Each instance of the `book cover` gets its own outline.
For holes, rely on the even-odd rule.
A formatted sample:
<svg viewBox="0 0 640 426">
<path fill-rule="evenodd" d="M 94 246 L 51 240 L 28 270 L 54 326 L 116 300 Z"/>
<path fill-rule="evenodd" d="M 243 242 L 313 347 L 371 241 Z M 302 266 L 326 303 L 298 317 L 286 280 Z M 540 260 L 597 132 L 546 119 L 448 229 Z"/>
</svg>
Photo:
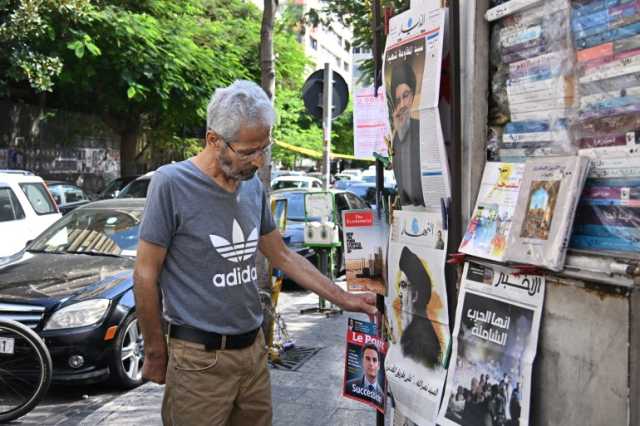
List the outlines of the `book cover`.
<svg viewBox="0 0 640 426">
<path fill-rule="evenodd" d="M 577 204 L 588 172 L 589 158 L 581 156 L 569 156 L 565 157 L 537 158 L 530 159 L 526 162 L 515 211 L 513 217 L 512 227 L 507 244 L 509 248 L 505 260 L 526 263 L 541 266 L 556 271 L 562 270 Z"/>
<path fill-rule="evenodd" d="M 502 162 L 487 162 L 485 167 L 474 212 L 463 238 L 459 250 L 464 253 L 498 261 L 502 261 L 505 254 L 507 240 L 511 227 L 512 218 L 516 207 L 520 185 L 524 168 L 524 164 Z"/>
</svg>

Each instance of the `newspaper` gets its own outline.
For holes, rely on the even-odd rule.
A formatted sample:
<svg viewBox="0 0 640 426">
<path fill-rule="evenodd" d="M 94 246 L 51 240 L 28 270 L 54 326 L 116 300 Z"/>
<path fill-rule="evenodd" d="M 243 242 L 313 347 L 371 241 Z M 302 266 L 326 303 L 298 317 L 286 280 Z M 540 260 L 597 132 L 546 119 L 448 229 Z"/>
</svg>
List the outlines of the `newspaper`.
<svg viewBox="0 0 640 426">
<path fill-rule="evenodd" d="M 342 214 L 344 250 L 347 288 L 348 291 L 370 291 L 382 295 L 386 294 L 384 274 L 385 268 L 386 245 L 388 240 L 386 224 L 378 219 L 372 210 L 344 210 Z"/>
<path fill-rule="evenodd" d="M 461 243 L 459 250 L 464 253 L 498 261 L 502 261 L 505 255 L 508 236 L 511 229 L 512 218 L 516 207 L 520 185 L 525 164 L 498 162 L 487 162 L 485 166 L 475 209 Z"/>
<path fill-rule="evenodd" d="M 457 308 L 453 339 L 453 348 L 444 400 L 440 410 L 438 423 L 444 426 L 455 425 L 475 426 L 494 425 L 529 425 L 530 416 L 530 402 L 532 386 L 532 366 L 536 354 L 545 290 L 544 276 L 516 275 L 514 270 L 497 266 L 486 266 L 474 263 L 465 263 Z"/>
<path fill-rule="evenodd" d="M 391 229 L 388 256 L 388 293 L 386 309 L 391 340 L 385 368 L 388 382 L 397 408 L 415 423 L 422 425 L 433 424 L 441 400 L 446 372 L 446 365 L 450 344 L 447 297 L 444 273 L 447 235 L 442 226 L 442 218 L 437 214 L 424 212 L 395 211 Z"/>
<path fill-rule="evenodd" d="M 364 54 L 354 54 L 352 67 L 353 73 L 352 85 L 354 94 L 353 109 L 354 139 L 354 157 L 363 159 L 373 158 L 375 153 L 384 156 L 388 155 L 385 139 L 390 133 L 386 100 L 384 90 L 379 90 L 376 97 L 373 84 L 367 84 L 362 81 L 360 68 L 363 61 L 372 58 L 371 52 Z"/>
<path fill-rule="evenodd" d="M 388 343 L 382 338 L 377 336 L 377 329 L 376 324 L 349 318 L 346 340 L 345 373 L 343 387 L 343 396 L 352 399 L 359 401 L 371 406 L 384 413 L 386 394 L 386 383 L 384 371 L 385 359 Z"/>
<path fill-rule="evenodd" d="M 424 207 L 431 210 L 440 210 L 441 199 L 450 197 L 450 178 L 441 119 L 438 109 L 439 103 L 446 9 L 429 9 L 429 2 L 424 2 L 390 19 L 384 61 L 384 80 L 391 132 L 393 164 L 401 205 Z"/>
<path fill-rule="evenodd" d="M 570 156 L 566 157 L 532 158 L 526 162 L 511 230 L 507 244 L 508 248 L 505 260 L 538 265 L 556 271 L 563 269 L 571 231 L 579 198 L 585 182 L 589 166 L 589 158 L 581 156 Z"/>
</svg>

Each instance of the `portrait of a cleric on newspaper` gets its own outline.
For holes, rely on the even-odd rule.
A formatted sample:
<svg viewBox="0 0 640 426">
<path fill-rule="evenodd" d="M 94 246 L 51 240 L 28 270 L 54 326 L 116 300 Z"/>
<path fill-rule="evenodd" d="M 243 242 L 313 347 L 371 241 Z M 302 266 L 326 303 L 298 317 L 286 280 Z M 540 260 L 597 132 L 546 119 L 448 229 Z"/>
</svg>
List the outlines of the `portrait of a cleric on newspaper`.
<svg viewBox="0 0 640 426">
<path fill-rule="evenodd" d="M 416 91 L 416 74 L 409 61 L 397 61 L 391 67 L 391 81 L 387 94 L 390 107 L 392 130 L 393 169 L 396 177 L 401 205 L 411 205 L 424 206 L 424 200 L 421 179 L 420 150 L 420 121 L 412 116 L 412 111 L 419 101 Z"/>
<path fill-rule="evenodd" d="M 142 223 L 134 273 L 134 287 L 137 315 L 144 340 L 143 378 L 165 385 L 161 413 L 164 425 L 270 425 L 272 421 L 271 385 L 267 364 L 268 350 L 262 330 L 263 314 L 258 292 L 256 254 L 259 249 L 272 266 L 282 271 L 294 281 L 345 310 L 375 314 L 375 295 L 347 293 L 323 275 L 306 259 L 287 248 L 274 222 L 266 191 L 255 172 L 263 165 L 272 142 L 271 134 L 276 114 L 269 99 L 260 86 L 248 81 L 235 81 L 231 86 L 216 89 L 207 107 L 207 128 L 203 150 L 192 158 L 159 167 L 151 180 Z"/>
</svg>

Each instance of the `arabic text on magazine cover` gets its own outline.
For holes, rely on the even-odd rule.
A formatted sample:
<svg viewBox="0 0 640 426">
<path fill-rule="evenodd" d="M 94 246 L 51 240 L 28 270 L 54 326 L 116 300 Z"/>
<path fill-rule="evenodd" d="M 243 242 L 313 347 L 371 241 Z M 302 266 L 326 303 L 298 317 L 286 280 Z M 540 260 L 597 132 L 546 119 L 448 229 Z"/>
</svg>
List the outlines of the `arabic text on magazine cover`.
<svg viewBox="0 0 640 426">
<path fill-rule="evenodd" d="M 469 262 L 465 264 L 458 302 L 454 329 L 452 354 L 444 400 L 440 410 L 438 421 L 441 425 L 481 426 L 495 424 L 526 426 L 529 422 L 532 381 L 532 367 L 536 354 L 545 290 L 545 277 L 517 274 L 515 270 L 499 266 L 488 266 Z"/>
<path fill-rule="evenodd" d="M 387 351 L 387 342 L 382 338 L 377 336 L 377 329 L 376 324 L 349 318 L 346 340 L 345 373 L 344 377 L 343 396 L 359 401 L 371 406 L 384 413 L 384 409 L 386 397 L 386 381 L 384 372 L 385 358 Z"/>
<path fill-rule="evenodd" d="M 390 236 L 388 255 L 388 293 L 386 309 L 391 337 L 391 341 L 386 363 L 387 380 L 397 408 L 407 417 L 417 424 L 425 425 L 434 423 L 443 390 L 450 345 L 450 336 L 447 298 L 444 273 L 447 234 L 442 225 L 442 220 L 439 214 L 425 212 L 395 211 Z"/>
<path fill-rule="evenodd" d="M 509 261 L 527 263 L 542 266 L 558 272 L 563 268 L 577 205 L 588 173 L 590 159 L 581 155 L 549 158 L 531 158 L 526 162 L 515 212 L 507 244 L 509 249 L 505 259 Z"/>
<path fill-rule="evenodd" d="M 511 229 L 512 220 L 517 203 L 518 195 L 524 167 L 523 163 L 487 162 L 483 174 L 475 209 L 461 243 L 459 250 L 464 253 L 498 261 L 503 260 L 507 246 L 508 235 Z"/>
<path fill-rule="evenodd" d="M 347 286 L 347 291 L 370 291 L 381 295 L 385 295 L 385 284 L 384 279 L 386 246 L 388 238 L 386 234 L 387 227 L 384 221 L 379 220 L 372 210 L 347 210 L 343 211 L 344 254 Z"/>
<path fill-rule="evenodd" d="M 441 122 L 438 109 L 446 9 L 429 10 L 426 4 L 421 4 L 392 18 L 389 24 L 389 34 L 384 59 L 384 78 L 390 125 L 394 173 L 396 178 L 401 205 L 423 207 L 434 210 L 440 208 L 441 198 L 450 198 L 450 180 Z"/>
</svg>

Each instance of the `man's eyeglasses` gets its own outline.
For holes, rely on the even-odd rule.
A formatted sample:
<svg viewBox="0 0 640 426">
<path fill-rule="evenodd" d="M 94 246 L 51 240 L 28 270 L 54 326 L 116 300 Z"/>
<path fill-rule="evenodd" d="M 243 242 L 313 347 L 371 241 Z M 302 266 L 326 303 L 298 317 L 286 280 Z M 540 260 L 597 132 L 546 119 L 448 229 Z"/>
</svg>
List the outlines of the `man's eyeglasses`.
<svg viewBox="0 0 640 426">
<path fill-rule="evenodd" d="M 273 144 L 273 139 L 270 137 L 267 145 L 262 148 L 248 152 L 241 152 L 233 148 L 233 146 L 224 139 L 220 138 L 230 150 L 236 154 L 240 159 L 247 160 L 252 160 L 266 154 L 271 148 Z"/>
</svg>

